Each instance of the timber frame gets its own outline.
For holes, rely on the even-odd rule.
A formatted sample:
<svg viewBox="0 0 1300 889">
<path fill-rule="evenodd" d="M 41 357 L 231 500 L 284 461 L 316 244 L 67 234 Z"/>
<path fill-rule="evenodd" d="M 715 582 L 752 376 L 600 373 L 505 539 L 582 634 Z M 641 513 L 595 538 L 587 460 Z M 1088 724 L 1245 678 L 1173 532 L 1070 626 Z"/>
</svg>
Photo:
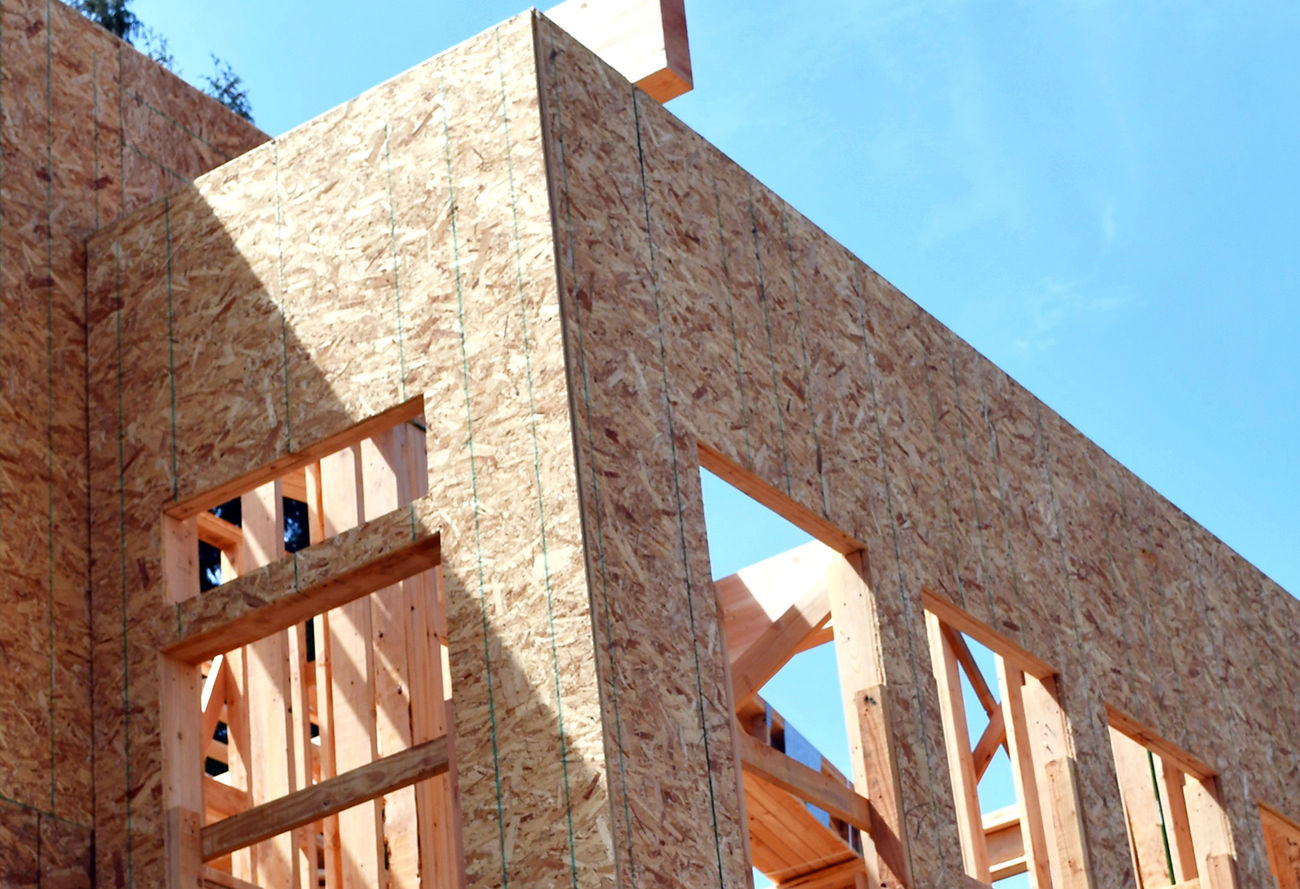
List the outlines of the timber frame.
<svg viewBox="0 0 1300 889">
<path fill-rule="evenodd" d="M 665 109 L 660 102 L 692 82 L 679 1 L 606 0 L 618 38 L 595 54 L 544 14 L 527 11 L 273 140 L 53 0 L 0 4 L 4 170 L 0 183 L 0 590 L 6 605 L 0 648 L 0 883 L 17 889 L 487 887 L 747 887 L 758 864 L 784 889 L 975 889 L 1022 868 L 1037 887 L 1300 887 L 1300 604 Z M 818 541 L 712 583 L 699 475 L 704 467 L 805 530 Z M 837 768 L 763 698 L 763 687 L 795 651 L 834 644 L 851 761 Z M 1005 744 L 1018 786 L 1015 812 L 979 812 L 977 779 L 992 750 Z M 961 727 L 963 674 L 997 728 L 976 739 Z M 284 553 L 285 502 L 307 517 L 309 545 Z M 219 585 L 200 584 L 199 547 L 222 558 Z M 990 649 L 999 668 L 977 677 L 965 639 Z M 664 38 L 647 69 L 637 38 Z"/>
</svg>

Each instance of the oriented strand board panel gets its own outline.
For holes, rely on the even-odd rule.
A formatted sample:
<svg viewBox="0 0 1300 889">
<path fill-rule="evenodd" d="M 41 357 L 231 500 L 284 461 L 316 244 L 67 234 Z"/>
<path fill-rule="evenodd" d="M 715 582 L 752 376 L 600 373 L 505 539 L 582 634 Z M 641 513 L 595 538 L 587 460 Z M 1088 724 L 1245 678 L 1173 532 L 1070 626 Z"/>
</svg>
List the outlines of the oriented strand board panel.
<svg viewBox="0 0 1300 889">
<path fill-rule="evenodd" d="M 1232 828 L 1240 885 L 1267 885 L 1267 865 L 1252 799 L 1300 811 L 1295 677 L 1300 674 L 1300 604 L 1162 498 L 866 266 L 555 26 L 540 34 L 541 78 L 577 446 L 621 881 L 670 879 L 685 885 L 746 886 L 741 808 L 730 738 L 726 672 L 706 550 L 698 475 L 701 444 L 722 455 L 788 514 L 825 539 L 863 545 L 881 618 L 884 672 L 899 710 L 895 733 L 911 864 L 918 886 L 959 885 L 961 864 L 939 715 L 922 619 L 922 589 L 947 599 L 1056 668 L 1073 741 L 1093 885 L 1130 886 L 1133 878 L 1106 732 L 1106 706 L 1120 710 L 1213 767 Z"/>
<path fill-rule="evenodd" d="M 86 473 L 85 237 L 127 210 L 141 206 L 265 139 L 259 131 L 55 0 L 9 0 L 0 6 L 0 125 L 5 174 L 0 179 L 0 504 L 0 597 L 6 619 L 0 634 L 0 667 L 6 677 L 0 691 L 0 794 L 48 824 L 88 832 L 93 820 L 92 766 L 94 749 L 108 740 L 94 737 L 91 719 L 91 630 Z M 50 871 L 78 867 L 71 840 L 60 844 L 50 841 L 30 846 L 50 886 Z M 0 825 L 15 816 L 13 807 L 2 807 Z"/>
<path fill-rule="evenodd" d="M 176 639 L 185 610 L 168 604 L 159 562 L 162 516 L 176 500 L 200 495 L 417 396 L 424 396 L 429 482 L 419 526 L 440 535 L 456 722 L 458 779 L 469 885 L 608 886 L 613 878 L 604 740 L 595 667 L 538 97 L 532 14 L 525 14 L 429 61 L 277 140 L 254 150 L 100 233 L 89 243 L 91 454 L 97 673 L 95 719 L 105 740 L 95 768 L 101 808 L 96 823 L 102 886 L 118 886 L 123 868 L 140 885 L 155 885 L 163 871 L 157 652 Z"/>
</svg>

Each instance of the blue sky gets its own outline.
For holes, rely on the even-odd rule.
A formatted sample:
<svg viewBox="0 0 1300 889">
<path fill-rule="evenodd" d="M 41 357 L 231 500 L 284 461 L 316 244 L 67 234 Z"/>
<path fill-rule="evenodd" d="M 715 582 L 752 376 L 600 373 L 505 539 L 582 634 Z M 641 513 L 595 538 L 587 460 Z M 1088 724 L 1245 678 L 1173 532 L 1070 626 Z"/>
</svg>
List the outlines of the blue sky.
<svg viewBox="0 0 1300 889">
<path fill-rule="evenodd" d="M 1300 594 L 1300 415 L 1300 380 L 1295 347 L 1300 338 L 1300 4 L 1276 2 L 983 2 L 686 0 L 697 89 L 668 107 L 1187 512 L 1289 590 Z M 516 4 L 372 1 L 364 6 L 332 0 L 233 0 L 219 6 L 174 0 L 135 0 L 138 16 L 167 36 L 183 73 L 195 78 L 209 69 L 209 50 L 229 60 L 247 81 L 258 124 L 277 135 L 519 10 Z M 714 553 L 729 571 L 750 560 L 740 542 Z"/>
<path fill-rule="evenodd" d="M 1300 53 L 1300 7 L 1292 3 L 1114 3 L 1103 0 L 1021 3 L 810 0 L 765 3 L 686 0 L 697 88 L 670 108 L 1173 501 L 1287 588 L 1300 593 L 1300 415 L 1300 376 L 1294 350 L 1300 338 Z M 335 0 L 235 0 L 216 6 L 173 0 L 135 0 L 138 16 L 168 37 L 182 72 L 195 78 L 209 69 L 209 50 L 229 60 L 246 79 L 259 125 L 276 135 L 518 11 L 510 2 L 440 3 L 375 0 L 364 7 Z"/>
</svg>

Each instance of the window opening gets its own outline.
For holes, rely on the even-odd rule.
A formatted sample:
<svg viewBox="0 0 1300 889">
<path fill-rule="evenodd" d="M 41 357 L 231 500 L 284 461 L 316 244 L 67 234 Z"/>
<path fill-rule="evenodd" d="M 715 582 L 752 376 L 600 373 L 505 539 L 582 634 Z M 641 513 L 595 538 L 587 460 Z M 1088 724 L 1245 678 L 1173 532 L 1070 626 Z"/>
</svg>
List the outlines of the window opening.
<svg viewBox="0 0 1300 889">
<path fill-rule="evenodd" d="M 453 760 L 454 741 L 444 599 L 439 569 L 424 561 L 405 576 L 379 575 L 389 585 L 268 633 L 265 625 L 247 632 L 256 638 L 223 638 L 236 645 L 191 664 L 164 656 L 164 682 L 179 690 L 164 694 L 164 721 L 180 728 L 164 732 L 175 783 L 198 789 L 184 794 L 200 811 L 174 810 L 173 817 L 192 819 L 188 830 L 174 825 L 177 861 L 189 861 L 210 884 L 277 886 L 401 885 L 456 889 L 464 884 Z M 197 531 L 206 522 L 227 536 L 216 541 L 224 584 L 280 558 L 294 546 L 317 545 L 346 530 L 391 512 L 428 492 L 423 425 L 402 421 L 189 519 Z M 183 584 L 195 583 L 201 565 L 192 561 Z M 302 489 L 285 480 L 295 473 L 304 479 Z"/>
<path fill-rule="evenodd" d="M 1134 869 L 1140 889 L 1177 886 L 1199 879 L 1201 888 L 1234 886 L 1225 817 L 1218 801 L 1216 780 L 1209 768 L 1112 709 L 1109 732 L 1123 806 Z"/>
<path fill-rule="evenodd" d="M 856 876 L 866 876 L 861 832 L 869 826 L 865 794 L 854 791 L 850 743 L 845 730 L 846 701 L 840 687 L 838 662 L 832 641 L 829 588 L 842 573 L 854 570 L 845 557 L 707 469 L 700 470 L 708 544 L 730 662 L 750 852 L 756 888 L 809 880 L 828 887 L 854 887 Z"/>
<path fill-rule="evenodd" d="M 1070 884 L 1065 876 L 1083 868 L 1083 853 L 1072 767 L 1065 741 L 1065 721 L 1056 698 L 1055 679 L 1050 669 L 928 591 L 925 595 L 927 631 L 938 693 L 964 865 L 968 876 L 989 886 L 1046 889 Z"/>
<path fill-rule="evenodd" d="M 270 528 L 278 528 L 279 540 L 275 541 L 276 559 L 332 537 L 382 513 L 375 508 L 380 503 L 390 511 L 408 505 L 417 495 L 410 485 L 398 486 L 395 498 L 387 491 L 367 491 L 362 487 L 334 494 L 356 502 L 355 511 L 335 511 L 325 530 L 321 505 L 321 466 L 328 461 L 365 462 L 397 472 L 402 464 L 425 465 L 425 424 L 421 414 L 422 400 L 418 399 L 363 424 L 356 430 L 320 444 L 305 453 L 284 459 L 278 471 L 252 473 L 246 482 L 235 480 L 209 495 L 197 497 L 169 510 L 169 544 L 180 547 L 193 546 L 198 567 L 193 588 L 168 588 L 174 602 L 222 585 L 247 570 L 273 560 L 263 558 L 261 543 L 254 545 L 256 552 L 245 551 L 246 524 L 253 522 L 260 537 L 271 535 Z"/>
</svg>

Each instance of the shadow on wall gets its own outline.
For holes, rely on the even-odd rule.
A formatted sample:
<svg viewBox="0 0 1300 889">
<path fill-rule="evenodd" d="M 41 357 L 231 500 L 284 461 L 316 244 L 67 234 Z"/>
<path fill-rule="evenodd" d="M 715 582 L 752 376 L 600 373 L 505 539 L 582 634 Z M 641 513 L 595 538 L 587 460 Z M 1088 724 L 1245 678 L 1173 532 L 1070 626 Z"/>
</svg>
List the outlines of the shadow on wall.
<svg viewBox="0 0 1300 889">
<path fill-rule="evenodd" d="M 534 568 L 538 546 L 501 530 L 502 515 L 537 513 L 538 498 L 521 497 L 519 478 L 541 485 L 532 454 L 519 462 L 530 475 L 515 478 L 500 456 L 476 459 L 466 439 L 468 411 L 476 424 L 493 422 L 466 357 L 465 337 L 472 335 L 451 289 L 420 285 L 418 261 L 405 266 L 419 299 L 399 293 L 395 264 L 425 254 L 428 278 L 446 277 L 451 265 L 448 218 L 430 219 L 399 252 L 398 226 L 361 176 L 312 179 L 310 167 L 291 176 L 290 148 L 269 143 L 94 237 L 88 248 L 91 432 L 92 576 L 97 886 L 161 884 L 166 863 L 158 652 L 177 638 L 177 610 L 169 601 L 162 559 L 162 516 L 174 503 L 237 495 L 235 481 L 290 461 L 320 440 L 423 393 L 426 400 L 428 478 L 442 537 L 448 647 L 457 726 L 456 753 L 466 865 L 472 876 L 494 881 L 504 865 L 564 848 L 568 868 L 584 859 L 573 847 L 573 810 L 602 778 L 563 736 L 556 709 L 562 676 L 557 663 L 540 665 L 499 632 L 508 600 L 513 623 L 545 621 L 545 616 L 513 604 L 550 595 Z M 409 699 L 398 695 L 377 707 L 376 723 L 410 723 Z M 371 162 L 389 149 L 387 129 L 362 135 Z M 581 573 L 566 578 L 575 589 L 587 601 Z"/>
</svg>

